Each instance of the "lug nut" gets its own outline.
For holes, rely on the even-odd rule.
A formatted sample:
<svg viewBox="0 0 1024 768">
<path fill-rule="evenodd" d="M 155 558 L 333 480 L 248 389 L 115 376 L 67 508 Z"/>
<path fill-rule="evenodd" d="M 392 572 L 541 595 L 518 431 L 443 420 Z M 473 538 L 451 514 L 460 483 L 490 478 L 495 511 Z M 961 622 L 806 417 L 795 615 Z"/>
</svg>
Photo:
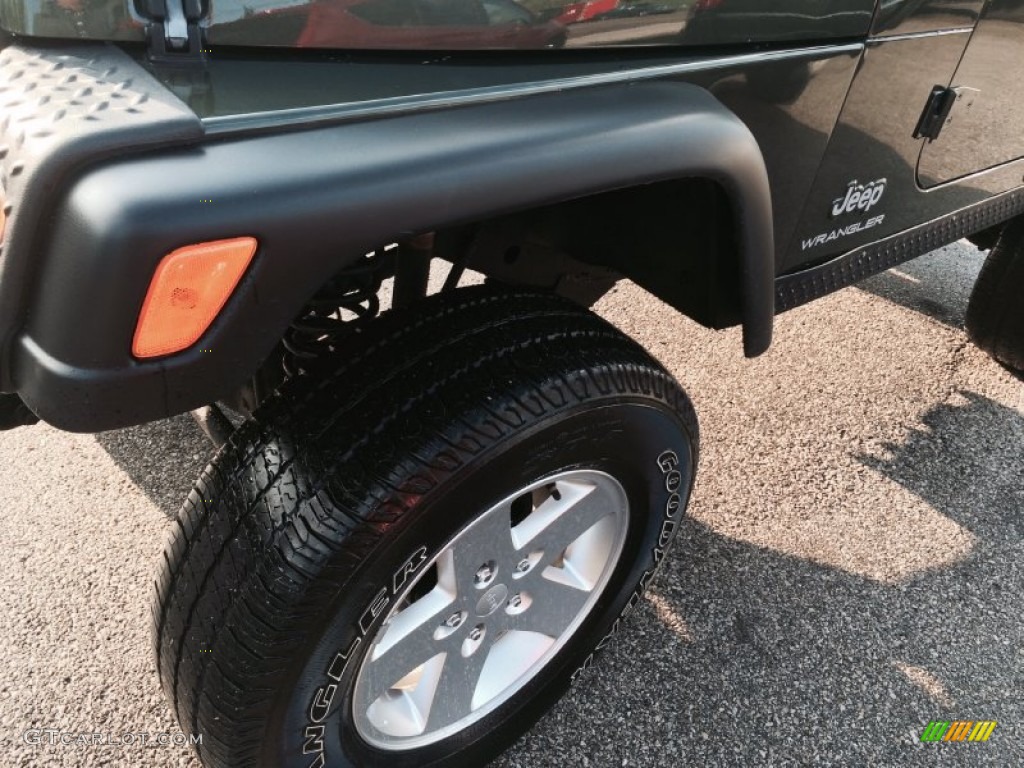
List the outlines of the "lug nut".
<svg viewBox="0 0 1024 768">
<path fill-rule="evenodd" d="M 508 599 L 505 610 L 506 614 L 513 616 L 517 616 L 528 610 L 532 603 L 532 599 L 528 593 L 524 592 L 517 592 Z"/>
<path fill-rule="evenodd" d="M 462 642 L 460 651 L 463 658 L 468 658 L 477 652 L 482 646 L 482 642 L 487 628 L 482 624 L 478 624 L 469 631 L 466 638 Z"/>
<path fill-rule="evenodd" d="M 494 567 L 490 564 L 485 564 L 478 569 L 474 577 L 474 581 L 475 585 L 480 586 L 485 585 L 493 579 L 494 573 Z"/>
<path fill-rule="evenodd" d="M 458 628 L 463 623 L 464 619 L 463 615 L 460 611 L 449 616 L 444 622 L 444 626 L 453 629 Z"/>
</svg>

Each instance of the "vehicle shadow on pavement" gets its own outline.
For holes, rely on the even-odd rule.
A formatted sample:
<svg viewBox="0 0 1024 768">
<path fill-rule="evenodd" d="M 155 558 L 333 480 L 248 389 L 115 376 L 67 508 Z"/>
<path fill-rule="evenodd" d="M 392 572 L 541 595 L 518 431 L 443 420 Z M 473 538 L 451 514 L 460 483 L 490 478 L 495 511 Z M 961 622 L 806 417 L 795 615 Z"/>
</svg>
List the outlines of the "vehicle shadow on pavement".
<svg viewBox="0 0 1024 768">
<path fill-rule="evenodd" d="M 959 390 L 954 397 L 963 404 L 942 403 L 929 410 L 921 419 L 921 428 L 914 429 L 903 444 L 887 446 L 892 458 L 859 457 L 864 464 L 904 486 L 939 512 L 965 527 L 983 541 L 1020 545 L 1024 537 L 1024 419 L 1020 412 L 974 392 Z"/>
<path fill-rule="evenodd" d="M 959 242 L 862 281 L 856 285 L 861 290 L 931 318 L 951 328 L 962 329 L 968 301 L 979 271 L 987 254 L 965 242 Z"/>
<path fill-rule="evenodd" d="M 193 483 L 216 451 L 189 414 L 184 414 L 172 418 L 135 427 L 99 433 L 94 438 L 115 462 L 166 516 L 173 519 L 177 514 Z"/>
<path fill-rule="evenodd" d="M 972 535 L 972 548 L 950 565 L 917 570 L 899 581 L 883 582 L 727 537 L 701 521 L 688 520 L 650 595 L 608 652 L 540 725 L 494 765 L 510 768 L 559 764 L 606 766 L 704 765 L 715 766 L 824 765 L 833 766 L 1024 765 L 1024 633 L 1024 600 L 1016 590 L 1024 557 L 1020 527 L 1024 496 L 1020 451 L 993 452 L 991 444 L 1024 446 L 1024 416 L 974 393 L 962 393 L 963 405 L 939 405 L 927 413 L 922 426 L 883 459 L 860 457 L 869 468 L 904 486 Z M 920 744 L 919 735 L 932 719 L 996 720 L 999 724 L 988 743 Z M 839 537 L 859 520 L 852 518 L 821 534 Z M 994 456 L 1014 456 L 1013 465 L 994 462 Z"/>
</svg>

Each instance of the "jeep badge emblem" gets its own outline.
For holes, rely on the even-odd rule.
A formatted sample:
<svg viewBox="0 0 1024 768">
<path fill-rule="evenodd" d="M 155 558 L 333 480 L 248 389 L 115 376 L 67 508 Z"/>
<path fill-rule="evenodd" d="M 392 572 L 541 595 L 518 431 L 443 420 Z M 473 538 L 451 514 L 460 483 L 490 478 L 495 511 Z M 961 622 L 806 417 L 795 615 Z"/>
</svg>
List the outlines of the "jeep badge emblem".
<svg viewBox="0 0 1024 768">
<path fill-rule="evenodd" d="M 887 183 L 885 177 L 862 185 L 855 179 L 849 183 L 845 196 L 834 199 L 831 214 L 833 218 L 844 214 L 856 211 L 867 212 L 878 203 L 884 194 Z"/>
<path fill-rule="evenodd" d="M 503 584 L 498 584 L 487 591 L 478 602 L 476 608 L 476 612 L 479 617 L 485 617 L 495 612 L 506 600 L 508 593 L 507 587 Z"/>
</svg>

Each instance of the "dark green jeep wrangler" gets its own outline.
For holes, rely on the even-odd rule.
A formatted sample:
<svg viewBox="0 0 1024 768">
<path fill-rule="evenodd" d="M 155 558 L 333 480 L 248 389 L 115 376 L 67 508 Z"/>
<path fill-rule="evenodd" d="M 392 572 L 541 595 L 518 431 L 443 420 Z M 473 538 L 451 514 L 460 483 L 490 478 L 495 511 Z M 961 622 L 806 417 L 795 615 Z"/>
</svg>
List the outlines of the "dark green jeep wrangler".
<svg viewBox="0 0 1024 768">
<path fill-rule="evenodd" d="M 678 530 L 695 476 L 698 435 L 694 410 L 675 380 L 637 344 L 587 310 L 620 279 L 628 278 L 706 327 L 742 326 L 746 356 L 768 349 L 775 315 L 965 236 L 991 250 L 968 308 L 970 337 L 1005 366 L 1024 373 L 1024 67 L 1024 1 L 1001 0 L 0 0 L 0 428 L 44 421 L 69 431 L 100 431 L 193 411 L 220 450 L 183 505 L 157 579 L 153 620 L 158 672 L 184 731 L 201 737 L 200 758 L 210 767 L 481 766 L 530 726 L 594 658 L 634 608 Z M 441 291 L 427 289 L 432 267 L 445 270 Z"/>
</svg>

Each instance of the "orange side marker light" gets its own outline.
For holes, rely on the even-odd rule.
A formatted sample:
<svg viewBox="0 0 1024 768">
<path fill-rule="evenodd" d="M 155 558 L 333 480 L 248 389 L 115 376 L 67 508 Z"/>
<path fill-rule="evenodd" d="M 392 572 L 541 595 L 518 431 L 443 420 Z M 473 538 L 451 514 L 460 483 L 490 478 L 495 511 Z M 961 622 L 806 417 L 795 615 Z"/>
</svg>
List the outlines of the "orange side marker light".
<svg viewBox="0 0 1024 768">
<path fill-rule="evenodd" d="M 150 358 L 179 352 L 194 344 L 206 331 L 228 300 L 255 254 L 258 242 L 250 236 L 184 246 L 166 255 L 157 266 L 141 309 L 132 347 L 133 355 L 138 358 Z"/>
</svg>

